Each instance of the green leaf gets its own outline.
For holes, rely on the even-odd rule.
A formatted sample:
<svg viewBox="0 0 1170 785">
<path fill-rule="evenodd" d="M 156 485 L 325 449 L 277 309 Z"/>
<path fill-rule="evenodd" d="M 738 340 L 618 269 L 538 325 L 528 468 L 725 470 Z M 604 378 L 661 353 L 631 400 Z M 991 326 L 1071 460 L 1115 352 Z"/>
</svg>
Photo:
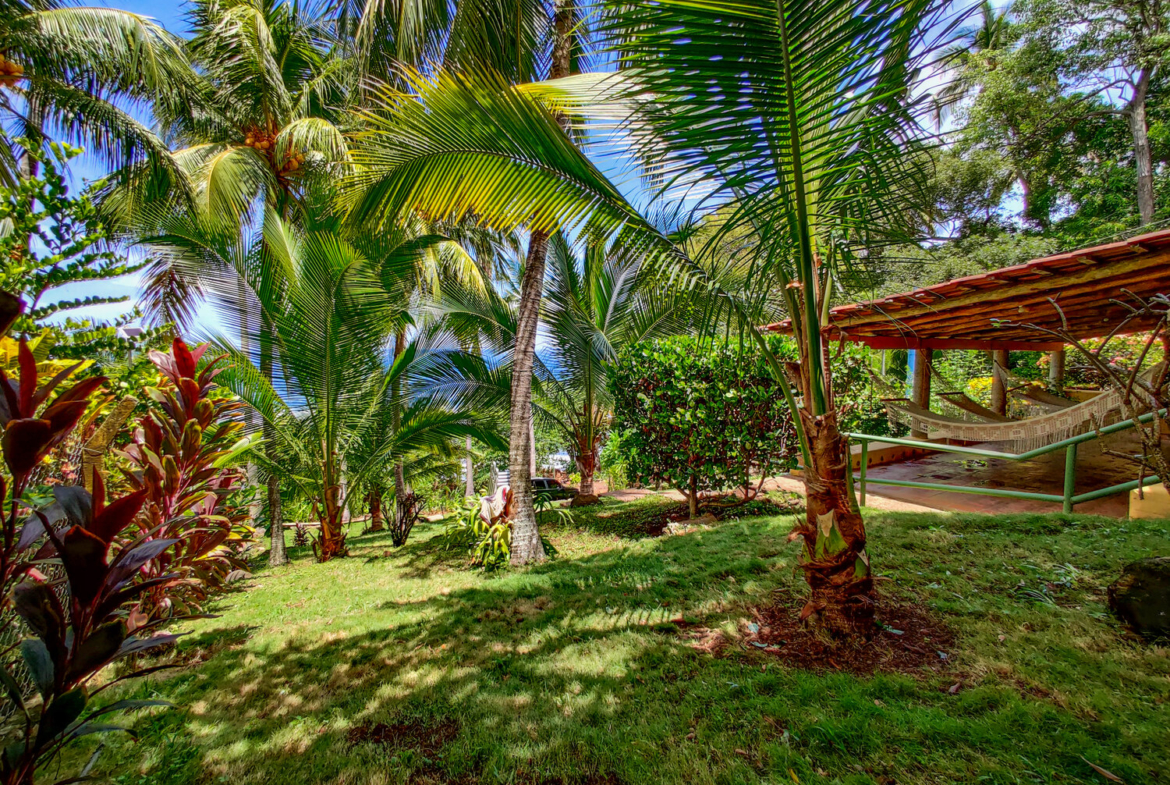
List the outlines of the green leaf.
<svg viewBox="0 0 1170 785">
<path fill-rule="evenodd" d="M 26 639 L 21 642 L 20 647 L 23 659 L 42 698 L 47 701 L 55 689 L 55 669 L 52 657 L 43 641 L 39 639 Z"/>
<path fill-rule="evenodd" d="M 36 742 L 37 748 L 42 748 L 67 730 L 72 723 L 77 720 L 86 707 L 88 700 L 84 687 L 78 687 L 59 696 L 48 705 L 41 717 L 38 727 Z"/>
</svg>

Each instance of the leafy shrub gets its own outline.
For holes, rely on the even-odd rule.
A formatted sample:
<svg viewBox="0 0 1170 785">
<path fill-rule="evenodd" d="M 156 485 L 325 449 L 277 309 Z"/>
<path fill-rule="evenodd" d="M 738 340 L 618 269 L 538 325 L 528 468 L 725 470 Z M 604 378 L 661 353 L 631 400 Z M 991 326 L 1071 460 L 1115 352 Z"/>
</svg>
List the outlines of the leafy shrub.
<svg viewBox="0 0 1170 785">
<path fill-rule="evenodd" d="M 166 382 L 147 391 L 157 404 L 140 420 L 132 442 L 123 453 L 134 469 L 127 475 L 132 487 L 145 492 L 147 501 L 140 527 L 153 536 L 176 539 L 175 545 L 143 568 L 150 575 L 172 574 L 175 580 L 144 595 L 136 614 L 148 619 L 174 612 L 187 613 L 198 611 L 210 592 L 222 587 L 231 571 L 248 567 L 238 554 L 238 547 L 249 540 L 254 532 L 247 524 L 247 509 L 231 503 L 229 496 L 240 474 L 221 465 L 250 444 L 239 439 L 243 426 L 235 417 L 242 405 L 230 399 L 211 397 L 219 357 L 198 369 L 206 344 L 191 351 L 181 339 L 175 338 L 169 355 L 154 351 L 149 355 Z"/>
<path fill-rule="evenodd" d="M 104 297 L 99 295 L 69 301 L 53 297 L 52 293 L 71 284 L 107 280 L 132 273 L 145 267 L 149 262 L 131 263 L 110 250 L 110 231 L 99 219 L 97 208 L 89 196 L 70 197 L 66 175 L 68 162 L 82 153 L 82 149 L 56 142 L 43 146 L 27 139 L 17 139 L 27 154 L 39 163 L 40 176 L 22 179 L 14 187 L 0 183 L 0 223 L 6 226 L 0 236 L 0 288 L 33 304 L 33 308 L 18 318 L 13 332 L 34 332 L 48 320 L 82 307 L 128 301 L 126 296 Z M 82 336 L 75 336 L 74 344 L 86 343 Z"/>
<path fill-rule="evenodd" d="M 512 524 L 510 519 L 512 508 L 512 495 L 510 489 L 504 492 L 503 508 L 489 519 L 483 515 L 483 505 L 479 499 L 467 498 L 462 501 L 455 514 L 448 519 L 445 529 L 441 537 L 446 550 L 461 550 L 470 554 L 472 564 L 491 570 L 506 566 L 509 562 L 512 534 Z"/>
<path fill-rule="evenodd" d="M 615 405 L 615 415 L 621 434 L 621 449 L 630 478 L 643 483 L 667 483 L 689 497 L 693 512 L 699 491 L 733 487 L 749 488 L 753 474 L 769 474 L 793 466 L 799 450 L 795 431 L 783 394 L 761 355 L 722 344 L 709 345 L 690 338 L 651 341 L 632 346 L 620 355 L 610 379 Z"/>
</svg>

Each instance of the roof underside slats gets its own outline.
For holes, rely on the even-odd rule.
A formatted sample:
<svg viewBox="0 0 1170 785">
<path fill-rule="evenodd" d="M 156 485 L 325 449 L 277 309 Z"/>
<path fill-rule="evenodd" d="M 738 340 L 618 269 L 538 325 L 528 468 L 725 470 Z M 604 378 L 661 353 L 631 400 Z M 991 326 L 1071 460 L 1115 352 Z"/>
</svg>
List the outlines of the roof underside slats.
<svg viewBox="0 0 1170 785">
<path fill-rule="evenodd" d="M 1131 313 L 1123 302 L 1160 293 L 1170 294 L 1170 229 L 1118 242 L 1037 259 L 1024 264 L 945 282 L 937 285 L 876 300 L 832 308 L 825 334 L 831 338 L 863 342 L 875 348 L 1033 349 L 1046 350 L 1062 348 L 1061 340 L 1035 328 L 1060 329 L 1062 312 L 1073 336 L 1079 339 L 1106 336 Z M 1123 332 L 1150 330 L 1153 324 L 1133 319 Z M 766 326 L 772 332 L 790 332 L 789 321 Z"/>
</svg>

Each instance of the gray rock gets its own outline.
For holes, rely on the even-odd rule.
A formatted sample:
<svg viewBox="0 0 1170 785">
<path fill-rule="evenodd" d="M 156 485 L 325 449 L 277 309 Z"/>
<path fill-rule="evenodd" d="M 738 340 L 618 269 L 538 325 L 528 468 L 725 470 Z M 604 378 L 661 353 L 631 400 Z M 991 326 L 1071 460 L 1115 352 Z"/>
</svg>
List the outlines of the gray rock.
<svg viewBox="0 0 1170 785">
<path fill-rule="evenodd" d="M 1116 616 L 1138 633 L 1148 638 L 1170 637 L 1170 557 L 1151 557 L 1126 565 L 1120 578 L 1108 588 L 1108 604 Z"/>
</svg>

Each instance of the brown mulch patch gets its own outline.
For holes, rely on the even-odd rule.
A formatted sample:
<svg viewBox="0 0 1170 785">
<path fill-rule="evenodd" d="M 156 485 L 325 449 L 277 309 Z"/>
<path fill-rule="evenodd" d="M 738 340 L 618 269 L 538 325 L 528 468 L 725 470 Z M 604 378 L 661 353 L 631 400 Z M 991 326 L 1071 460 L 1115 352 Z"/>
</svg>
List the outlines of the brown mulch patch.
<svg viewBox="0 0 1170 785">
<path fill-rule="evenodd" d="M 458 735 L 460 728 L 458 723 L 449 719 L 443 719 L 438 724 L 426 725 L 406 722 L 388 723 L 367 723 L 351 728 L 347 735 L 347 742 L 351 745 L 362 743 L 380 744 L 397 749 L 413 749 L 428 758 L 434 757 L 447 744 Z"/>
<path fill-rule="evenodd" d="M 879 672 L 912 674 L 937 673 L 949 668 L 954 654 L 956 636 L 943 620 L 922 606 L 897 602 L 887 597 L 879 598 L 876 615 L 880 626 L 871 641 L 833 641 L 800 621 L 800 612 L 805 600 L 786 593 L 777 593 L 777 603 L 753 610 L 753 621 L 746 625 L 744 641 L 747 647 L 775 656 L 792 666 L 815 671 L 839 671 L 862 675 Z"/>
<path fill-rule="evenodd" d="M 680 630 L 687 645 L 696 650 L 718 657 L 731 645 L 722 632 L 701 625 L 689 623 L 677 618 L 673 623 Z"/>
</svg>

